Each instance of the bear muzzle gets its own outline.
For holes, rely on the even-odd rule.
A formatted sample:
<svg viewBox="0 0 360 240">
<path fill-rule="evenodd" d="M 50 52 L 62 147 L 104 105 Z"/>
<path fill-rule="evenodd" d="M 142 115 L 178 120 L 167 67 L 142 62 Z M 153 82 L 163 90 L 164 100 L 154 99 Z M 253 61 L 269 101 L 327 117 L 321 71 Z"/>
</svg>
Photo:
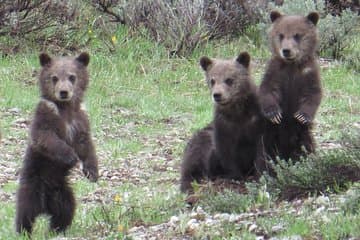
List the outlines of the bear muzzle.
<svg viewBox="0 0 360 240">
<path fill-rule="evenodd" d="M 73 86 L 70 82 L 66 81 L 59 81 L 55 86 L 55 96 L 58 101 L 69 101 L 72 99 L 73 95 Z"/>
<path fill-rule="evenodd" d="M 291 50 L 286 48 L 283 48 L 280 52 L 282 58 L 287 61 L 292 61 L 296 59 L 296 53 L 295 55 L 294 51 Z"/>
<path fill-rule="evenodd" d="M 71 91 L 61 90 L 63 91 L 59 91 L 56 95 L 57 100 L 60 101 L 69 101 L 72 99 L 73 93 Z"/>
<path fill-rule="evenodd" d="M 222 101 L 222 95 L 219 93 L 215 93 L 214 92 L 213 97 L 214 102 L 219 103 Z"/>
</svg>

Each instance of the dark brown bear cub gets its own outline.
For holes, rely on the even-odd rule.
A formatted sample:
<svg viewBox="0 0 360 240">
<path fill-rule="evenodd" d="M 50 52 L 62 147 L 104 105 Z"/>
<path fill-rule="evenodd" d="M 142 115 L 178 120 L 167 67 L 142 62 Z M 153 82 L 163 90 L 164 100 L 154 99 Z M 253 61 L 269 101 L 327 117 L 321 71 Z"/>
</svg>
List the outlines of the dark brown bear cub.
<svg viewBox="0 0 360 240">
<path fill-rule="evenodd" d="M 209 59 L 208 57 L 201 57 L 200 64 L 205 73 L 207 82 L 210 89 L 214 103 L 214 119 L 208 126 L 195 133 L 185 148 L 183 160 L 181 168 L 181 184 L 180 188 L 182 192 L 192 191 L 191 182 L 195 180 L 198 181 L 205 177 L 212 179 L 217 177 L 221 177 L 233 179 L 240 179 L 254 172 L 254 164 L 257 154 L 257 147 L 261 134 L 261 115 L 256 94 L 256 87 L 251 79 L 249 67 L 250 61 L 250 57 L 247 52 L 243 52 L 234 60 Z"/>
<path fill-rule="evenodd" d="M 87 66 L 89 62 L 89 57 L 88 53 L 82 53 L 76 58 L 65 57 L 59 58 L 52 58 L 43 53 L 40 57 L 40 63 L 42 67 L 39 79 L 41 98 L 37 106 L 35 114 L 30 131 L 30 138 L 28 147 L 26 152 L 20 177 L 20 185 L 17 196 L 16 231 L 31 233 L 35 218 L 40 214 L 46 214 L 50 216 L 50 228 L 57 232 L 63 231 L 71 224 L 75 209 L 75 201 L 72 190 L 67 181 L 68 172 L 80 161 L 83 167 L 84 174 L 92 181 L 98 181 L 98 165 L 94 147 L 91 139 L 89 121 L 87 116 L 80 106 L 83 96 L 88 84 L 88 78 Z"/>
<path fill-rule="evenodd" d="M 321 101 L 322 93 L 318 66 L 315 54 L 318 42 L 316 25 L 320 16 L 315 11 L 305 16 L 291 16 L 281 15 L 278 11 L 273 11 L 270 16 L 272 23 L 272 27 L 269 34 L 272 54 L 271 58 L 259 89 L 259 95 L 262 111 L 264 115 L 268 120 L 265 127 L 264 142 L 267 155 L 271 159 L 278 157 L 286 160 L 291 159 L 296 160 L 305 155 L 314 152 L 315 145 L 311 131 L 313 119 Z"/>
</svg>

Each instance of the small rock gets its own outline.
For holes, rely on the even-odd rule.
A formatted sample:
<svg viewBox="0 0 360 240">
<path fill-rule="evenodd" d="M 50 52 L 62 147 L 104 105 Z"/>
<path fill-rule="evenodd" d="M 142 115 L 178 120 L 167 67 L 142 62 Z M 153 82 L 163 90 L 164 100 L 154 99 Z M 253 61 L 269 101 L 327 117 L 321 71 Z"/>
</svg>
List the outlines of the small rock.
<svg viewBox="0 0 360 240">
<path fill-rule="evenodd" d="M 315 210 L 314 214 L 317 215 L 318 215 L 325 210 L 325 206 L 323 206 L 319 207 L 319 208 Z"/>
<path fill-rule="evenodd" d="M 230 215 L 231 214 L 225 213 L 219 213 L 214 215 L 214 219 L 220 220 L 223 221 L 229 221 Z"/>
<path fill-rule="evenodd" d="M 172 216 L 170 219 L 169 223 L 173 225 L 175 225 L 179 223 L 180 221 L 179 217 L 176 216 Z"/>
<path fill-rule="evenodd" d="M 117 176 L 113 176 L 109 179 L 114 180 L 119 180 L 119 177 Z"/>
<path fill-rule="evenodd" d="M 325 196 L 319 196 L 315 201 L 315 202 L 317 205 L 328 206 L 330 204 L 330 200 L 329 197 Z"/>
<path fill-rule="evenodd" d="M 20 113 L 20 109 L 18 108 L 12 108 L 7 111 L 14 114 L 19 114 Z"/>
<path fill-rule="evenodd" d="M 189 234 L 194 234 L 197 229 L 198 229 L 200 225 L 198 221 L 195 219 L 190 219 L 187 223 L 186 232 Z"/>
<path fill-rule="evenodd" d="M 240 215 L 232 214 L 229 216 L 229 222 L 231 222 L 231 223 L 239 221 L 241 218 L 241 216 Z"/>
<path fill-rule="evenodd" d="M 157 232 L 165 228 L 164 225 L 165 224 L 160 224 L 158 225 L 154 225 L 149 227 L 150 230 L 153 231 Z"/>
<path fill-rule="evenodd" d="M 206 216 L 206 214 L 202 208 L 201 207 L 197 207 L 196 211 L 191 213 L 190 216 L 191 218 L 196 219 L 200 221 L 204 220 Z"/>
<path fill-rule="evenodd" d="M 280 232 L 284 230 L 284 226 L 282 225 L 276 225 L 272 227 L 271 230 L 272 233 L 276 233 Z"/>
<path fill-rule="evenodd" d="M 195 223 L 197 223 L 199 222 L 195 219 L 191 219 L 187 222 L 187 226 L 191 225 Z"/>
<path fill-rule="evenodd" d="M 144 231 L 145 230 L 144 226 L 140 226 L 138 227 L 133 227 L 128 230 L 128 233 L 135 233 L 140 231 Z"/>
<path fill-rule="evenodd" d="M 212 226 L 217 224 L 218 222 L 219 221 L 209 218 L 205 220 L 205 225 L 208 226 Z"/>
<path fill-rule="evenodd" d="M 251 232 L 253 232 L 259 227 L 255 224 L 251 224 L 248 229 L 250 233 Z"/>
</svg>

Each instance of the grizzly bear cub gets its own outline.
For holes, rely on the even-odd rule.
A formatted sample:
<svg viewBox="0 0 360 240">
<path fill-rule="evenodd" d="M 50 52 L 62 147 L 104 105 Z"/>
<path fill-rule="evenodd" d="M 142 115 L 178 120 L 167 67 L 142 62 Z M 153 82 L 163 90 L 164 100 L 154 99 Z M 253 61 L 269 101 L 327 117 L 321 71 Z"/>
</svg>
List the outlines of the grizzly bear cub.
<svg viewBox="0 0 360 240">
<path fill-rule="evenodd" d="M 311 131 L 314 118 L 322 97 L 322 92 L 318 65 L 315 54 L 318 42 L 316 25 L 318 21 L 319 17 L 318 13 L 312 12 L 306 16 L 289 16 L 283 15 L 276 11 L 272 11 L 270 15 L 272 23 L 272 27 L 269 32 L 272 55 L 267 67 L 266 71 L 259 89 L 259 99 L 263 115 L 267 119 L 265 128 L 264 141 L 265 149 L 268 159 L 276 159 L 276 158 L 297 160 L 302 156 L 314 152 L 315 145 Z"/>
<path fill-rule="evenodd" d="M 37 106 L 35 114 L 30 131 L 30 139 L 26 152 L 20 177 L 20 185 L 17 196 L 16 231 L 30 234 L 36 217 L 40 214 L 50 214 L 50 228 L 56 232 L 65 231 L 72 221 L 75 209 L 75 201 L 72 190 L 67 181 L 70 170 L 80 161 L 83 167 L 84 174 L 94 183 L 98 178 L 98 163 L 91 137 L 88 117 L 80 107 L 89 79 L 87 69 L 90 56 L 86 53 L 82 53 L 75 58 L 68 57 L 52 58 L 43 52 L 39 57 L 42 68 L 39 79 L 41 98 Z"/>
<path fill-rule="evenodd" d="M 250 57 L 247 52 L 243 52 L 234 60 L 209 59 L 208 57 L 202 57 L 200 61 L 200 65 L 205 72 L 206 80 L 210 89 L 214 104 L 214 117 L 212 122 L 207 126 L 196 133 L 194 135 L 188 143 L 185 149 L 181 169 L 181 184 L 180 188 L 182 192 L 192 191 L 191 181 L 198 181 L 205 177 L 212 179 L 218 177 L 222 177 L 232 179 L 241 179 L 254 172 L 254 166 L 257 155 L 257 146 L 262 132 L 261 123 L 261 115 L 256 93 L 257 89 L 250 76 L 249 63 L 250 65 Z"/>
</svg>

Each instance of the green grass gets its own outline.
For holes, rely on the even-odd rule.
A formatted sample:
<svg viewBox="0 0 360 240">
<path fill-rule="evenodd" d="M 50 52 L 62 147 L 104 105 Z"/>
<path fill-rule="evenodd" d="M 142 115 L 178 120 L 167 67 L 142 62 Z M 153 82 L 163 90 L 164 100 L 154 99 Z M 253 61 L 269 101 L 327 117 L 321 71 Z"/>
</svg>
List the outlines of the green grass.
<svg viewBox="0 0 360 240">
<path fill-rule="evenodd" d="M 212 119 L 212 105 L 202 71 L 198 64 L 198 59 L 202 56 L 234 58 L 240 51 L 248 50 L 256 63 L 253 70 L 254 80 L 259 83 L 264 70 L 264 61 L 270 56 L 265 47 L 258 48 L 245 38 L 232 41 L 211 42 L 202 49 L 197 49 L 188 59 L 178 58 L 168 58 L 165 48 L 140 37 L 129 38 L 127 29 L 118 29 L 117 34 L 118 43 L 116 53 L 110 54 L 91 48 L 87 49 L 91 56 L 89 68 L 91 77 L 90 84 L 85 100 L 89 114 L 98 154 L 101 169 L 111 171 L 113 175 L 120 174 L 116 180 L 104 175 L 97 184 L 90 183 L 78 172 L 74 173 L 75 180 L 72 181 L 78 204 L 74 221 L 67 234 L 69 238 L 82 237 L 88 239 L 123 239 L 130 228 L 140 225 L 149 226 L 166 222 L 174 215 L 180 215 L 181 221 L 178 228 L 168 233 L 168 238 L 190 235 L 186 230 L 186 222 L 190 219 L 188 207 L 185 203 L 185 196 L 178 192 L 179 167 L 183 149 L 187 140 L 194 131 L 206 125 Z M 320 236 L 324 239 L 337 239 L 347 237 L 359 237 L 359 212 L 353 211 L 333 213 L 329 211 L 325 212 L 330 220 L 314 224 L 312 219 L 318 220 L 322 217 L 313 215 L 316 209 L 303 206 L 303 212 L 298 215 L 286 213 L 294 207 L 286 202 L 277 203 L 271 198 L 263 197 L 267 194 L 266 185 L 263 189 L 256 189 L 246 194 L 227 192 L 222 195 L 212 191 L 205 191 L 201 193 L 200 201 L 195 205 L 203 207 L 208 213 L 214 214 L 219 212 L 240 213 L 252 212 L 258 210 L 276 210 L 274 215 L 262 216 L 252 220 L 271 236 L 284 236 L 299 235 L 303 237 Z M 33 75 L 33 71 L 39 69 L 37 53 L 29 52 L 0 59 L 0 126 L 2 134 L 2 143 L 0 147 L 0 157 L 9 163 L 14 164 L 13 175 L 19 170 L 26 145 L 28 130 L 16 124 L 19 119 L 30 120 L 37 101 L 39 92 L 36 79 Z M 359 74 L 340 63 L 322 70 L 324 97 L 317 118 L 317 124 L 315 131 L 319 145 L 327 141 L 340 141 L 341 129 L 348 127 L 359 121 L 360 107 L 359 101 L 360 93 Z M 0 239 L 19 239 L 14 230 L 15 202 L 14 197 L 18 184 L 15 178 L 1 184 L 1 191 L 12 197 L 0 203 L 0 214 L 2 218 L 0 228 Z M 202 227 L 192 235 L 195 239 L 202 239 L 208 235 L 212 239 L 255 239 L 256 234 L 249 231 L 245 225 L 230 223 L 225 223 L 211 228 Z M 52 236 L 47 227 L 48 223 L 46 218 L 40 218 L 36 223 L 33 239 L 47 239 Z M 281 223 L 286 227 L 279 233 L 271 233 L 271 227 Z M 93 195 L 97 195 L 96 201 L 85 201 Z M 18 113 L 8 113 L 13 108 L 18 109 Z M 122 201 L 115 201 L 115 196 L 120 196 Z M 333 199 L 337 199 L 340 195 L 334 195 Z"/>
</svg>

